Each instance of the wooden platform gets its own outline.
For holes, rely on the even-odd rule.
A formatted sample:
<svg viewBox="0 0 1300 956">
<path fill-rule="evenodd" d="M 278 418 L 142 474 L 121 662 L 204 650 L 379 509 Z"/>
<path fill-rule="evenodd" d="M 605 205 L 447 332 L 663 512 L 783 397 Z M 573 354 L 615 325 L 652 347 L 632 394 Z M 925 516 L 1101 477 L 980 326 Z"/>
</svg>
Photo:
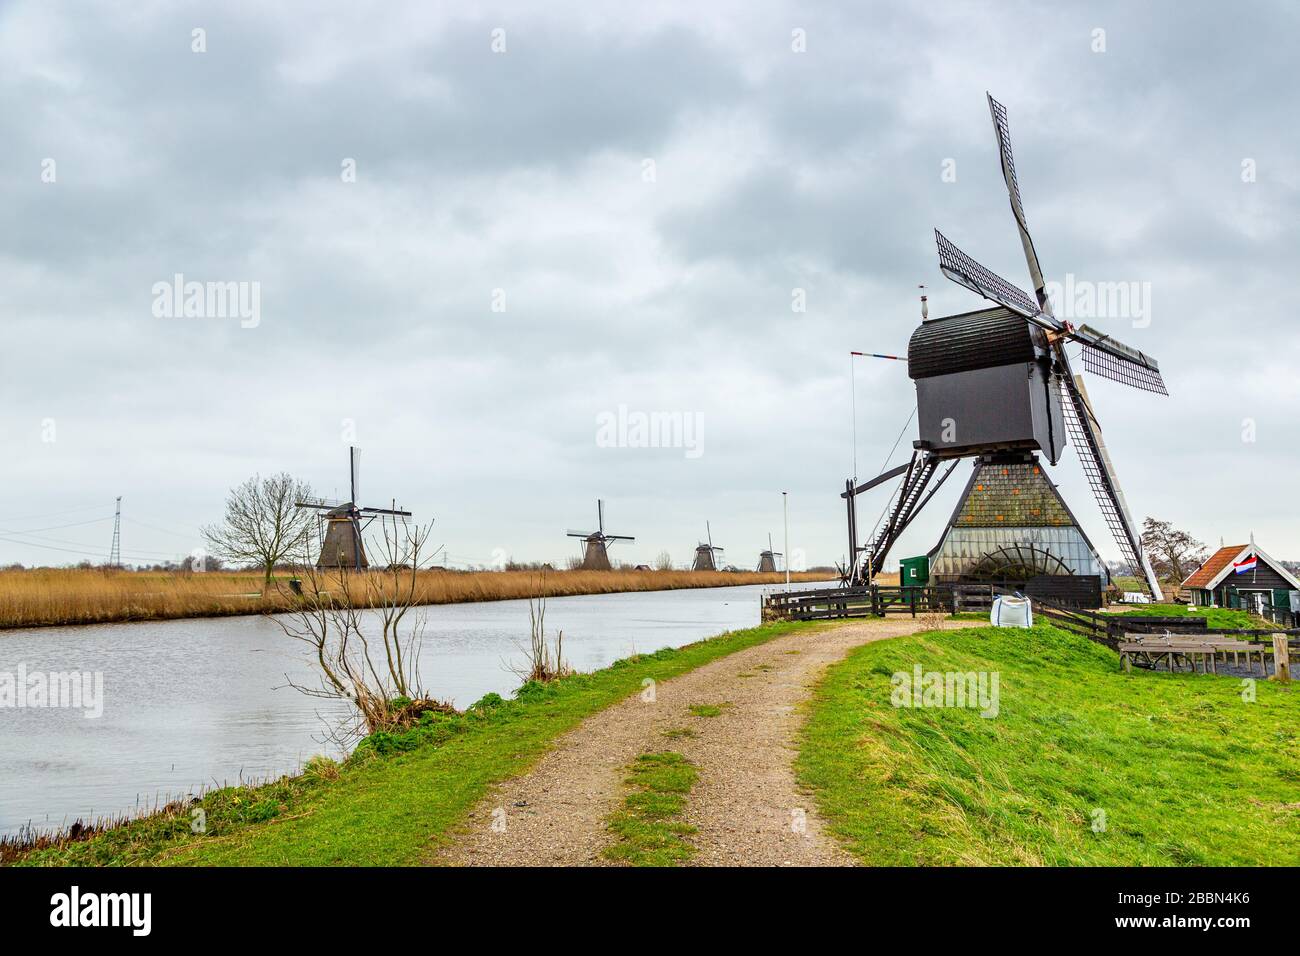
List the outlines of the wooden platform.
<svg viewBox="0 0 1300 956">
<path fill-rule="evenodd" d="M 1147 669 L 1158 669 L 1163 661 L 1172 672 L 1184 664 L 1194 673 L 1199 665 L 1203 673 L 1216 673 L 1220 654 L 1226 662 L 1230 653 L 1234 664 L 1238 664 L 1243 654 L 1248 670 L 1252 664 L 1252 655 L 1257 655 L 1262 676 L 1267 676 L 1267 667 L 1264 655 L 1272 650 L 1268 645 L 1209 635 L 1162 635 L 1127 633 L 1118 648 L 1125 671 L 1131 671 L 1134 664 Z"/>
</svg>

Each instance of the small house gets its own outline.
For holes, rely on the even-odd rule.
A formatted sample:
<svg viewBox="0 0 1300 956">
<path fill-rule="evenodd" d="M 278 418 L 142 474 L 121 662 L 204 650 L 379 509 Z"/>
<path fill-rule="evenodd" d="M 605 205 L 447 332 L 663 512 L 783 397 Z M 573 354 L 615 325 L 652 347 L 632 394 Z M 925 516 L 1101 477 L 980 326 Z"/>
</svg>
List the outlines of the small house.
<svg viewBox="0 0 1300 956">
<path fill-rule="evenodd" d="M 1259 613 L 1266 605 L 1285 612 L 1292 610 L 1292 595 L 1300 592 L 1300 582 L 1279 563 L 1254 544 L 1221 547 L 1182 583 L 1182 588 L 1188 592 L 1193 605 L 1245 609 Z"/>
</svg>

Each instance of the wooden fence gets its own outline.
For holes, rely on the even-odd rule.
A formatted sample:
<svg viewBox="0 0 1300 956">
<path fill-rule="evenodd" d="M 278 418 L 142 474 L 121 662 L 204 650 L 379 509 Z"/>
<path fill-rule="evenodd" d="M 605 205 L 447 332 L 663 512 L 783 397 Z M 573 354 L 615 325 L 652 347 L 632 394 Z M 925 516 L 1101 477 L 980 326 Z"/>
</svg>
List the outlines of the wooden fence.
<svg viewBox="0 0 1300 956">
<path fill-rule="evenodd" d="M 936 612 L 953 613 L 953 597 L 950 588 L 869 586 L 863 587 L 822 589 L 805 591 L 777 591 L 762 595 L 763 619 L 815 620 L 876 617 L 892 614 L 916 615 Z"/>
<path fill-rule="evenodd" d="M 994 598 L 1013 593 L 995 585 L 948 585 L 933 587 L 872 586 L 867 587 L 831 588 L 797 591 L 773 591 L 762 596 L 762 620 L 785 619 L 800 621 L 880 617 L 892 614 L 912 615 L 991 609 Z M 1289 648 L 1300 650 L 1300 629 L 1210 629 L 1205 617 L 1125 616 L 1072 607 L 1036 598 L 1032 602 L 1034 616 L 1118 652 L 1126 633 L 1235 636 L 1243 640 L 1268 644 L 1275 633 L 1287 634 Z"/>
</svg>

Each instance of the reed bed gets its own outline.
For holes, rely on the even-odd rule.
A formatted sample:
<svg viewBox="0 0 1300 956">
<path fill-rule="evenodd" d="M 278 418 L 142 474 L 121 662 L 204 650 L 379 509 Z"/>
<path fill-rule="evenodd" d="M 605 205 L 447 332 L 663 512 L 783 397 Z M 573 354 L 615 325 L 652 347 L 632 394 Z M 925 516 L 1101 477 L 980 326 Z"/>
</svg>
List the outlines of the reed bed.
<svg viewBox="0 0 1300 956">
<path fill-rule="evenodd" d="M 83 569 L 0 570 L 0 628 L 11 628 L 157 620 L 273 612 L 292 609 L 294 600 L 287 585 L 289 575 L 281 572 L 265 594 L 260 574 L 243 572 L 178 573 Z M 539 594 L 539 574 L 534 571 L 489 571 L 467 572 L 432 570 L 419 572 L 416 586 L 419 604 L 440 604 L 707 587 L 784 583 L 784 574 L 668 571 L 547 571 Z M 355 574 L 349 588 L 355 600 L 362 600 L 366 588 Z M 791 574 L 792 581 L 826 580 L 825 572 Z M 375 575 L 369 584 L 391 583 L 391 576 Z"/>
</svg>

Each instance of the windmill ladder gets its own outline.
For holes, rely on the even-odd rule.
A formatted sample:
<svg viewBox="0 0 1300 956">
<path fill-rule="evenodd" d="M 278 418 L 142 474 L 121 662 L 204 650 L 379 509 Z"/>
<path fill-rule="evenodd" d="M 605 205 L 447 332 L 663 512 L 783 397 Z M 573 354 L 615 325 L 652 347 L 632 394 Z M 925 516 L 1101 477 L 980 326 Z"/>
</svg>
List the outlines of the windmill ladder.
<svg viewBox="0 0 1300 956">
<path fill-rule="evenodd" d="M 1155 587 L 1153 594 L 1160 594 L 1139 555 L 1139 545 L 1124 516 L 1120 514 L 1118 502 L 1122 501 L 1122 493 L 1101 462 L 1109 457 L 1098 440 L 1093 428 L 1086 426 L 1084 416 L 1091 416 L 1080 391 L 1066 387 L 1062 381 L 1062 390 L 1067 400 L 1063 403 L 1068 414 L 1064 415 L 1069 439 L 1080 452 L 1079 457 L 1084 472 L 1105 520 L 1124 558 L 1134 575 L 1147 578 L 1149 586 Z"/>
</svg>

